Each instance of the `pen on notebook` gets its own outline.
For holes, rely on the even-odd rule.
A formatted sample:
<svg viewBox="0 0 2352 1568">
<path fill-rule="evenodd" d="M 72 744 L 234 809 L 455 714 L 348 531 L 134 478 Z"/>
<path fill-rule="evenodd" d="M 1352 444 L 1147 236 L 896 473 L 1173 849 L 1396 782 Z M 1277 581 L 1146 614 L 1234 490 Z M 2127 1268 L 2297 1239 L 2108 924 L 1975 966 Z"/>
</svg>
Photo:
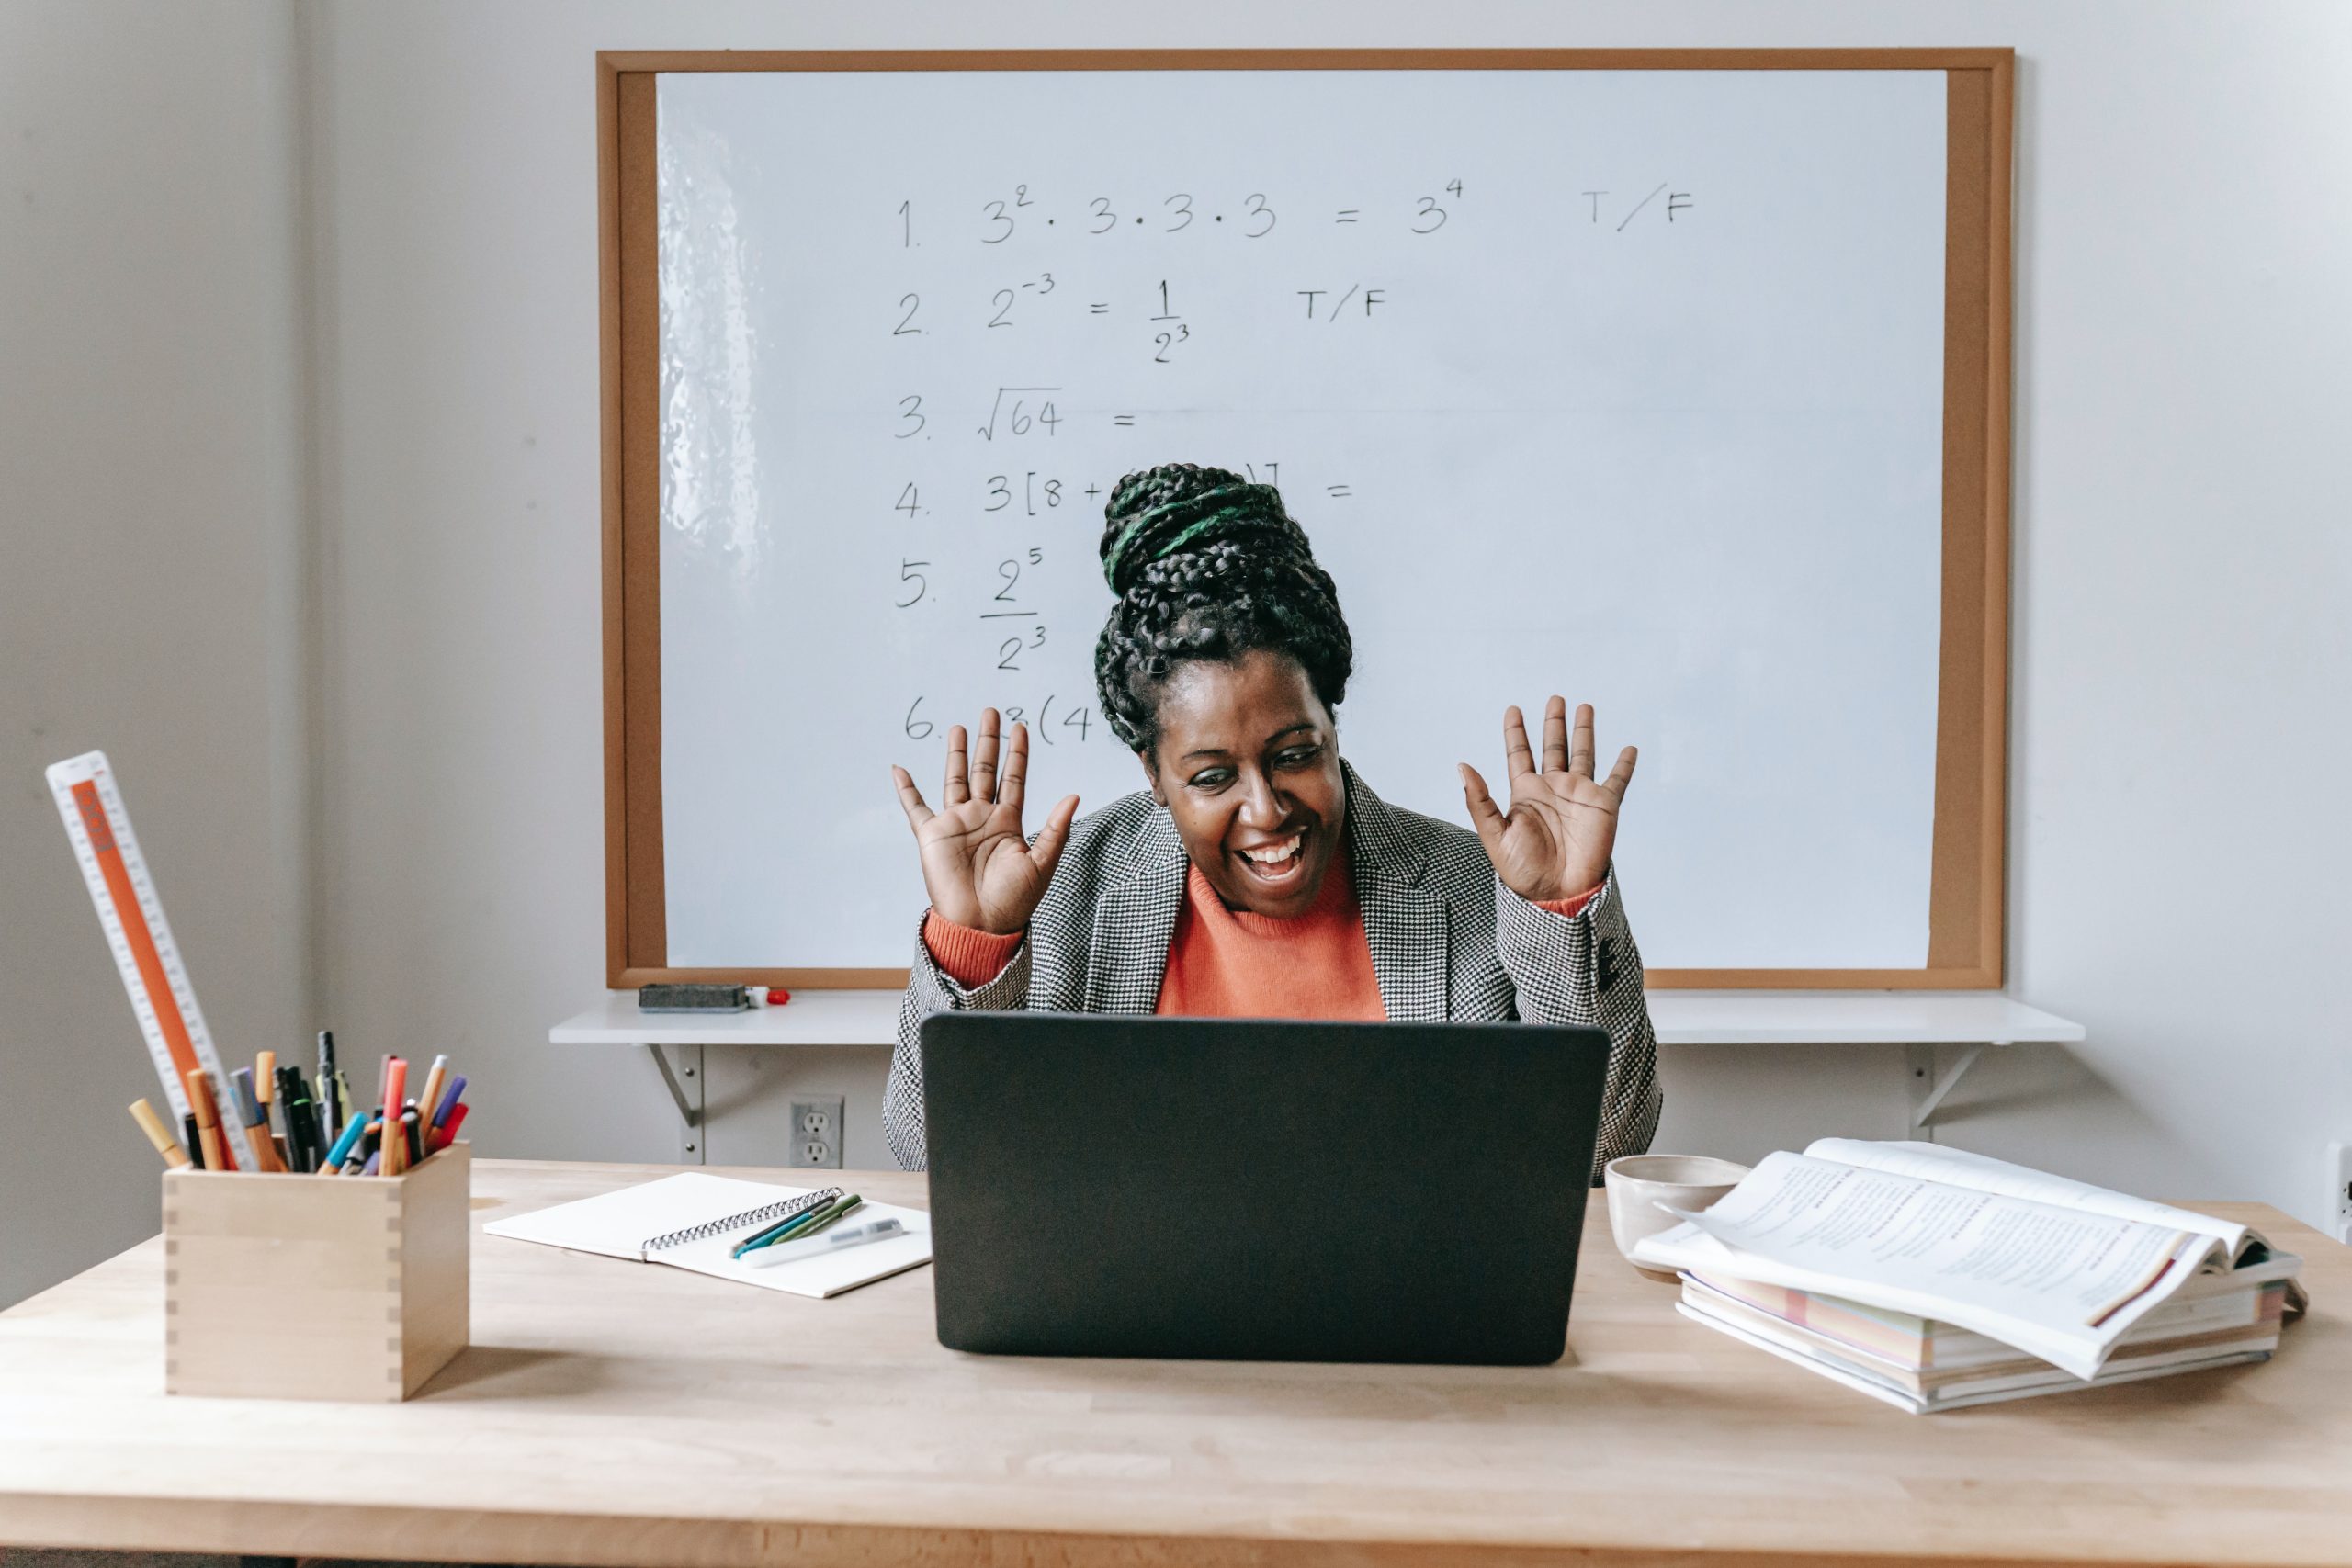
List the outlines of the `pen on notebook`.
<svg viewBox="0 0 2352 1568">
<path fill-rule="evenodd" d="M 739 1257 L 789 1241 L 799 1240 L 824 1229 L 863 1202 L 855 1193 L 837 1198 L 821 1207 L 806 1212 L 775 1227 L 763 1236 L 746 1243 L 735 1256 Z"/>
<path fill-rule="evenodd" d="M 799 1241 L 829 1229 L 854 1211 L 862 1207 L 863 1198 L 856 1194 L 850 1194 L 831 1208 L 829 1212 L 819 1216 L 808 1225 L 794 1233 L 786 1239 Z"/>
<path fill-rule="evenodd" d="M 742 1249 L 747 1252 L 797 1236 L 832 1213 L 847 1200 L 836 1189 L 828 1201 L 786 1218 L 746 1244 Z"/>
<path fill-rule="evenodd" d="M 895 1217 L 887 1217 L 817 1237 L 798 1239 L 763 1248 L 751 1256 L 747 1263 L 752 1267 L 770 1267 L 835 1253 L 854 1247 L 890 1239 L 907 1233 L 903 1223 Z"/>
<path fill-rule="evenodd" d="M 174 1138 L 150 1102 L 143 1097 L 130 1105 L 128 1110 L 168 1168 L 176 1168 L 189 1165 L 189 1157 Z"/>
<path fill-rule="evenodd" d="M 731 1249 L 730 1257 L 739 1257 L 752 1247 L 767 1242 L 783 1231 L 801 1224 L 812 1214 L 828 1207 L 842 1196 L 840 1188 L 826 1188 L 803 1194 L 797 1201 L 804 1205 L 743 1239 Z"/>
</svg>

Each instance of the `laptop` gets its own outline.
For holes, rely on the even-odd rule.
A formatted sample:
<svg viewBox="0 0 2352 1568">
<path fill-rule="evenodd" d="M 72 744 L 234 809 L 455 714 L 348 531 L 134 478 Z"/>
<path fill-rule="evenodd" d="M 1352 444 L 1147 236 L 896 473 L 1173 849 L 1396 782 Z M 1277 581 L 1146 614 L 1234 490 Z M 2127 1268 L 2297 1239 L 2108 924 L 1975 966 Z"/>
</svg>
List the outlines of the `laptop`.
<svg viewBox="0 0 2352 1568">
<path fill-rule="evenodd" d="M 938 1337 L 955 1350 L 1018 1355 L 1515 1365 L 1546 1365 L 1562 1356 L 1609 1050 L 1600 1030 L 1520 1024 L 1398 1024 L 953 1011 L 922 1023 Z"/>
</svg>

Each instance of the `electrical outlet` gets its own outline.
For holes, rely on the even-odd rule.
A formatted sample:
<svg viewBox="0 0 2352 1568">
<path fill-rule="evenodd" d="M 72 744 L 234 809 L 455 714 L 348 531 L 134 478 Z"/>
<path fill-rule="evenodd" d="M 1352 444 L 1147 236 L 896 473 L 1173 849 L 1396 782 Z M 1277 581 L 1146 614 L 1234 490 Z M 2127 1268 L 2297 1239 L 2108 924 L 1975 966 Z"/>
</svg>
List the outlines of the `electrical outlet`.
<svg viewBox="0 0 2352 1568">
<path fill-rule="evenodd" d="M 2352 1144 L 2338 1142 L 2328 1145 L 2326 1160 L 2332 1201 L 2324 1212 L 2329 1217 L 2334 1235 L 2340 1241 L 2352 1244 Z"/>
<path fill-rule="evenodd" d="M 842 1137 L 843 1105 L 842 1097 L 802 1096 L 789 1100 L 789 1136 L 787 1167 L 809 1168 L 839 1168 L 842 1166 Z"/>
</svg>

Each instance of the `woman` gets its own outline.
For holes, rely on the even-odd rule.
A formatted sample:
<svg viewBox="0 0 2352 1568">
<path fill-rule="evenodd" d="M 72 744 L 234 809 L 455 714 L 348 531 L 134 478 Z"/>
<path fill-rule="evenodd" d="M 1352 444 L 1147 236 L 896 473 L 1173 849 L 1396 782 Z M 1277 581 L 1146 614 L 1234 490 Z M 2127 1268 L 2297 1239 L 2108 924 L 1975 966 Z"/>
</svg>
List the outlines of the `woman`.
<svg viewBox="0 0 2352 1568">
<path fill-rule="evenodd" d="M 1594 777 L 1592 710 L 1549 700 L 1540 767 L 1517 707 L 1504 715 L 1510 807 L 1499 808 L 1476 769 L 1460 766 L 1474 832 L 1385 804 L 1340 757 L 1334 716 L 1352 667 L 1352 645 L 1332 585 L 1273 489 L 1217 469 L 1172 464 L 1124 479 L 1109 502 L 1100 555 L 1116 601 L 1097 645 L 1096 675 L 1102 716 L 1139 759 L 1148 788 L 1077 821 L 1075 795 L 1059 801 L 1032 844 L 1022 827 L 1027 731 L 1014 725 L 999 767 L 999 715 L 987 710 L 969 759 L 963 728 L 951 728 L 942 803 L 934 812 L 902 767 L 892 773 L 919 849 L 929 896 L 883 1109 L 889 1146 L 909 1169 L 925 1163 L 919 1023 L 931 1011 L 962 1009 L 1459 1021 L 1533 1021 L 1603 1027 L 1612 1043 L 1594 1165 L 1647 1148 L 1661 1109 L 1640 962 L 1609 865 L 1618 810 L 1636 761 L 1627 747 L 1606 779 Z"/>
</svg>

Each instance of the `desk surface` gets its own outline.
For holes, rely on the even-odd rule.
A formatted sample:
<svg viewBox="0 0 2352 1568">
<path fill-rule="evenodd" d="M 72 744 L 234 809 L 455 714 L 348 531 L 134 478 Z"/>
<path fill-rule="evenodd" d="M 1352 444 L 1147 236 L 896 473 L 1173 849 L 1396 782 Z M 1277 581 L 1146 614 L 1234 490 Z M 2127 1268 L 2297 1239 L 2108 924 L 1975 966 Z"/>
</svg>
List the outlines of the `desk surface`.
<svg viewBox="0 0 2352 1568">
<path fill-rule="evenodd" d="M 820 1303 L 685 1273 L 483 1236 L 475 1243 L 474 1346 L 405 1406 L 276 1404 L 163 1396 L 161 1242 L 151 1241 L 0 1315 L 0 1540 L 10 1544 L 568 1564 L 1145 1564 L 1781 1563 L 1898 1562 L 2352 1563 L 2352 1252 L 2258 1205 L 2214 1205 L 2306 1255 L 2314 1308 L 2272 1362 L 1923 1418 L 1906 1416 L 1676 1317 L 1673 1288 L 1643 1281 L 1614 1255 L 1596 1201 L 1562 1365 L 1516 1370 L 1006 1359 L 958 1356 L 936 1345 L 927 1269 Z M 666 1168 L 480 1161 L 474 1170 L 476 1222 L 664 1173 Z M 856 1174 L 860 1191 L 921 1204 L 922 1176 Z"/>
<path fill-rule="evenodd" d="M 2079 1042 L 2086 1037 L 2084 1026 L 1994 992 L 1812 991 L 1722 991 L 1652 990 L 1646 997 L 1657 1035 L 1662 1044 L 1997 1043 Z M 787 1005 L 740 1012 L 691 1014 L 641 1012 L 631 991 L 609 992 L 595 1005 L 550 1029 L 549 1043 L 560 1045 L 733 1043 L 745 1045 L 886 1044 L 895 1041 L 901 991 L 803 989 Z"/>
</svg>

